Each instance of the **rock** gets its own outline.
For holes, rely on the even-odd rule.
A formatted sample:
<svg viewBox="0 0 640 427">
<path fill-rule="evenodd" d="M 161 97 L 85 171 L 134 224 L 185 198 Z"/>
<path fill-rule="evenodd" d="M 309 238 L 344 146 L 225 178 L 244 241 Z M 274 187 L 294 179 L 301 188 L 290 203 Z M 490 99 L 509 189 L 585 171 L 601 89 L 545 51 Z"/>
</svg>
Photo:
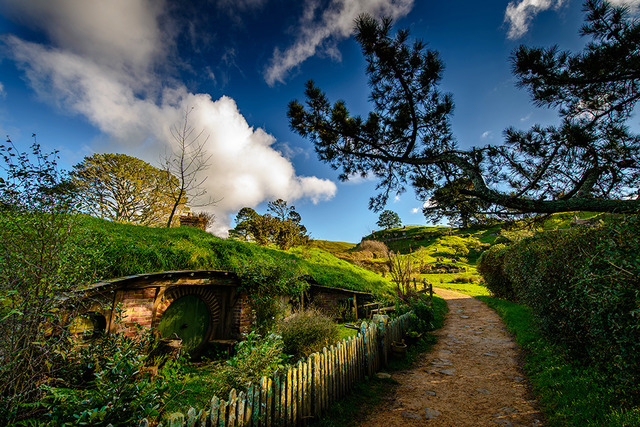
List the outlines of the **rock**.
<svg viewBox="0 0 640 427">
<path fill-rule="evenodd" d="M 446 375 L 451 375 L 449 376 L 455 375 L 456 369 L 454 368 L 450 368 L 452 369 L 448 369 L 438 370 L 439 373 Z"/>
<path fill-rule="evenodd" d="M 426 390 L 425 393 L 425 395 L 434 396 L 436 396 L 436 392 L 431 390 Z"/>
<path fill-rule="evenodd" d="M 489 393 L 490 395 L 490 391 L 486 389 L 480 388 L 476 388 L 475 390 L 480 393 L 488 395 Z"/>
<path fill-rule="evenodd" d="M 508 427 L 512 427 L 513 425 L 509 420 L 503 419 L 493 419 L 494 422 L 501 425 Z"/>
<path fill-rule="evenodd" d="M 483 353 L 482 355 L 492 357 L 498 357 L 498 354 L 493 352 L 485 352 L 487 353 Z"/>
<path fill-rule="evenodd" d="M 469 319 L 470 317 L 471 316 L 461 315 L 460 318 L 465 319 Z"/>
<path fill-rule="evenodd" d="M 417 420 L 421 420 L 423 418 L 418 414 L 417 414 L 409 412 L 401 412 L 401 416 L 405 418 Z"/>
<path fill-rule="evenodd" d="M 510 407 L 502 407 L 504 408 L 500 408 L 500 412 L 501 411 L 505 413 L 517 413 L 518 411 L 517 409 Z"/>
<path fill-rule="evenodd" d="M 379 372 L 375 374 L 378 379 L 391 379 L 391 375 L 387 373 L 382 372 Z"/>
<path fill-rule="evenodd" d="M 434 409 L 428 408 L 426 408 L 425 413 L 425 418 L 428 419 L 432 419 L 436 418 L 442 414 L 438 411 Z"/>
</svg>

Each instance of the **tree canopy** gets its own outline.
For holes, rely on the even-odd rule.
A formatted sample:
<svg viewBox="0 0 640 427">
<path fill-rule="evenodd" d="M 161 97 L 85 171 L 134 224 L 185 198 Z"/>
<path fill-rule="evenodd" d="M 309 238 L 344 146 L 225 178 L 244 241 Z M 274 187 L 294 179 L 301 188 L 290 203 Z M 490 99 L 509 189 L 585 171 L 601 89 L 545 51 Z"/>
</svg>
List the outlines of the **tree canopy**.
<svg viewBox="0 0 640 427">
<path fill-rule="evenodd" d="M 128 155 L 107 153 L 108 154 L 96 154 L 84 158 L 82 162 L 74 166 L 71 174 L 71 182 L 75 187 L 82 211 L 99 218 L 158 226 L 166 223 L 175 205 L 174 197 L 180 185 L 178 179 L 140 159 Z M 178 210 L 185 210 L 186 198 L 183 194 L 182 202 L 178 205 Z"/>
<path fill-rule="evenodd" d="M 460 149 L 451 130 L 450 120 L 454 105 L 451 95 L 440 93 L 438 86 L 445 68 L 438 54 L 419 41 L 410 42 L 408 30 L 401 30 L 392 35 L 392 21 L 386 17 L 380 21 L 363 14 L 355 22 L 356 38 L 366 59 L 372 109 L 367 118 L 350 114 L 343 100 L 331 104 L 324 93 L 310 80 L 305 87 L 306 102 L 291 101 L 288 110 L 290 126 L 296 132 L 312 141 L 320 159 L 341 170 L 341 179 L 346 180 L 351 176 L 372 174 L 379 179 L 377 195 L 370 200 L 370 208 L 382 211 L 390 195 L 406 191 L 407 184 L 413 186 L 419 198 L 426 202 L 425 215 L 446 215 L 456 211 L 468 218 L 473 214 L 505 215 L 527 213 L 549 213 L 576 210 L 603 212 L 639 212 L 640 139 L 627 125 L 639 98 L 640 27 L 624 8 L 616 8 L 600 0 L 585 2 L 586 21 L 581 34 L 592 39 L 581 52 L 573 53 L 553 48 L 533 48 L 522 46 L 513 53 L 511 60 L 519 86 L 528 89 L 535 105 L 557 109 L 560 123 L 554 126 L 535 126 L 525 131 L 507 128 L 503 145 Z"/>
<path fill-rule="evenodd" d="M 249 241 L 254 241 L 261 245 L 267 245 L 273 243 L 282 249 L 288 249 L 294 246 L 303 244 L 309 241 L 309 237 L 306 227 L 300 223 L 301 217 L 295 210 L 295 206 L 289 204 L 282 199 L 278 199 L 268 203 L 268 213 L 261 215 L 257 213 L 254 209 L 247 207 L 242 208 L 238 213 L 235 219 L 236 225 L 235 229 L 229 231 L 230 237 L 237 238 Z"/>
<path fill-rule="evenodd" d="M 396 212 L 389 210 L 384 210 L 380 215 L 378 220 L 377 225 L 384 229 L 400 227 L 402 224 L 401 220 L 399 216 Z"/>
</svg>

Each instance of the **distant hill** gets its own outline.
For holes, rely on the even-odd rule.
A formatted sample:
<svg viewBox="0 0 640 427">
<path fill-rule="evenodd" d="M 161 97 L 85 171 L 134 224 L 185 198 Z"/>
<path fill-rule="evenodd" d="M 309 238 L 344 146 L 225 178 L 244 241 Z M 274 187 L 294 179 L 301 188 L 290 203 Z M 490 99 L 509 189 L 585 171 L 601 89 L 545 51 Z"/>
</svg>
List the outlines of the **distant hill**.
<svg viewBox="0 0 640 427">
<path fill-rule="evenodd" d="M 425 280 L 435 285 L 447 283 L 447 287 L 455 287 L 456 283 L 482 282 L 476 270 L 476 262 L 482 253 L 495 243 L 515 241 L 546 230 L 564 229 L 584 223 L 594 223 L 607 220 L 608 215 L 583 212 L 569 212 L 489 225 L 466 228 L 457 228 L 442 226 L 407 226 L 377 231 L 364 237 L 358 245 L 338 242 L 320 241 L 312 242 L 318 247 L 323 248 L 339 258 L 377 273 L 384 277 L 389 277 L 388 260 L 386 255 L 371 242 L 380 242 L 400 257 L 411 259 L 416 269 L 415 280 Z"/>
</svg>

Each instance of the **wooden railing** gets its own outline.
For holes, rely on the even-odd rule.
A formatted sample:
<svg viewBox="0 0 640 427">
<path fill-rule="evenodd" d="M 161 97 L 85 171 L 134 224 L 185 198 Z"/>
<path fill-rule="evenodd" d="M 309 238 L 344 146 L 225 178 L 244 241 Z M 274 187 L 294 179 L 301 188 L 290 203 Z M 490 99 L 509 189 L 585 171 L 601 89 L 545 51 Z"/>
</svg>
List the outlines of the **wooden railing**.
<svg viewBox="0 0 640 427">
<path fill-rule="evenodd" d="M 210 406 L 199 411 L 191 408 L 186 415 L 179 413 L 171 414 L 164 422 L 164 426 L 170 427 L 197 426 L 275 426 L 293 426 L 304 425 L 320 416 L 332 403 L 341 398 L 351 389 L 356 382 L 372 375 L 386 365 L 393 341 L 400 341 L 407 330 L 411 312 L 390 321 L 384 316 L 378 316 L 368 323 L 363 323 L 357 336 L 351 337 L 311 355 L 305 361 L 300 361 L 283 372 L 276 372 L 272 378 L 262 377 L 260 384 L 251 384 L 246 391 L 237 392 L 233 389 L 226 401 L 216 397 L 212 398 Z M 148 422 L 144 419 L 140 426 L 149 426 Z"/>
</svg>

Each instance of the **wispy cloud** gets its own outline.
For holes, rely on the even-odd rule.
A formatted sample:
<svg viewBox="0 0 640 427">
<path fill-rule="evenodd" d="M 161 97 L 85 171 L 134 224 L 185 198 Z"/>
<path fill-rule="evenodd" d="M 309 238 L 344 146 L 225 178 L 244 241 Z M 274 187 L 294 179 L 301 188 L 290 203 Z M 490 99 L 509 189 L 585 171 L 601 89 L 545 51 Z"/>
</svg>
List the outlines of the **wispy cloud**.
<svg viewBox="0 0 640 427">
<path fill-rule="evenodd" d="M 265 81 L 271 86 L 278 82 L 283 83 L 291 71 L 307 59 L 321 52 L 336 59 L 340 59 L 339 52 L 335 47 L 336 43 L 349 37 L 352 33 L 355 18 L 362 13 L 368 13 L 375 16 L 389 16 L 395 19 L 407 15 L 413 7 L 414 0 L 332 0 L 326 9 L 320 10 L 318 0 L 306 0 L 305 7 L 305 12 L 299 22 L 297 30 L 298 36 L 292 45 L 283 50 L 275 49 L 271 60 L 264 73 Z"/>
<path fill-rule="evenodd" d="M 538 13 L 551 9 L 559 9 L 567 0 L 521 0 L 518 2 L 510 2 L 507 6 L 504 20 L 509 26 L 507 37 L 510 39 L 517 39 L 523 36 L 527 32 L 532 21 Z M 637 12 L 640 8 L 640 0 L 608 0 L 613 6 L 628 6 L 633 12 Z"/>
<path fill-rule="evenodd" d="M 492 132 L 490 131 L 486 131 L 482 133 L 481 136 L 482 139 L 486 139 L 492 136 Z"/>
<path fill-rule="evenodd" d="M 16 19 L 27 20 L 48 34 L 53 43 L 46 45 L 26 41 L 11 35 L 4 37 L 3 41 L 15 62 L 22 68 L 29 83 L 39 96 L 69 112 L 81 114 L 110 138 L 110 145 L 101 149 L 125 152 L 155 163 L 171 142 L 170 126 L 180 123 L 185 110 L 194 107 L 189 122 L 195 129 L 209 136 L 206 149 L 212 156 L 213 165 L 207 172 L 206 186 L 209 194 L 220 202 L 208 209 L 217 216 L 216 233 L 223 235 L 229 227 L 229 216 L 244 206 L 255 206 L 262 202 L 279 198 L 292 201 L 307 197 L 315 203 L 334 197 L 336 185 L 328 180 L 297 175 L 292 163 L 275 148 L 276 139 L 262 129 L 250 126 L 239 110 L 234 100 L 224 96 L 214 101 L 208 94 L 192 93 L 182 84 L 162 73 L 173 42 L 160 25 L 164 2 L 152 0 L 70 0 L 58 2 L 26 2 L 14 0 L 1 0 Z"/>
<path fill-rule="evenodd" d="M 0 97 L 4 97 L 6 94 L 4 87 L 4 86 L 0 81 Z"/>
<path fill-rule="evenodd" d="M 558 9 L 564 2 L 564 0 L 522 0 L 519 2 L 510 2 L 507 6 L 505 13 L 505 20 L 509 25 L 509 30 L 507 35 L 509 39 L 517 39 L 524 35 L 528 30 L 530 23 L 537 14 L 548 9 L 553 8 Z"/>
</svg>

